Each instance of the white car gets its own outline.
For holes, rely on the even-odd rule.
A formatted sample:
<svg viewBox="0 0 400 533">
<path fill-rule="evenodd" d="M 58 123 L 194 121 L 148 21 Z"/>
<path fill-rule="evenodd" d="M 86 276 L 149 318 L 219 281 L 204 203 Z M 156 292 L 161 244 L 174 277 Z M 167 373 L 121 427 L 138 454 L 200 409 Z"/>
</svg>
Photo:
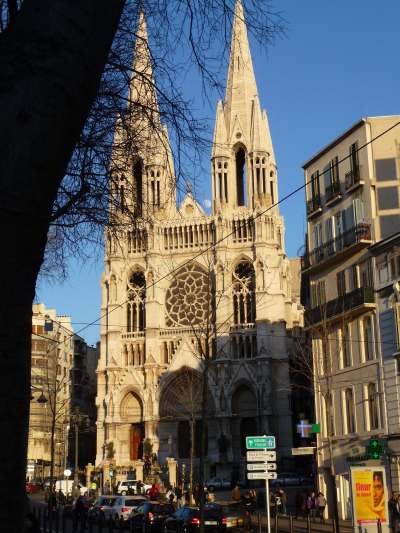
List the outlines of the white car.
<svg viewBox="0 0 400 533">
<path fill-rule="evenodd" d="M 114 504 L 111 509 L 111 519 L 115 524 L 127 521 L 131 512 L 137 509 L 141 505 L 148 500 L 145 496 L 137 495 L 132 496 L 121 496 L 117 497 Z"/>
<path fill-rule="evenodd" d="M 206 481 L 205 486 L 208 490 L 229 489 L 231 488 L 231 482 L 225 479 L 216 477 L 214 477 Z"/>
<path fill-rule="evenodd" d="M 123 496 L 128 494 L 128 490 L 130 489 L 132 490 L 134 494 L 138 494 L 137 489 L 138 480 L 126 480 L 125 481 L 121 481 L 118 483 L 117 490 L 117 494 L 119 495 L 123 495 Z M 151 489 L 151 485 L 141 482 L 142 486 L 142 490 L 140 494 L 147 494 L 147 492 Z"/>
</svg>

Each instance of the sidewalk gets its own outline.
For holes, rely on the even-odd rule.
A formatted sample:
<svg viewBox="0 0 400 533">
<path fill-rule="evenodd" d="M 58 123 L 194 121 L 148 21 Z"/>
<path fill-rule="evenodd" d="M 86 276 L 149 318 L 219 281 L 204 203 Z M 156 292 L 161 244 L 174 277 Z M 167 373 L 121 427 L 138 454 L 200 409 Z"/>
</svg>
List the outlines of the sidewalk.
<svg viewBox="0 0 400 533">
<path fill-rule="evenodd" d="M 318 519 L 310 520 L 309 527 L 307 519 L 303 518 L 293 518 L 293 533 L 302 533 L 306 532 L 310 533 L 334 533 L 333 528 L 333 523 L 332 519 L 326 519 L 323 523 Z M 290 532 L 290 520 L 289 516 L 278 515 L 277 521 L 275 517 L 271 517 L 271 533 Z M 339 529 L 340 533 L 349 533 L 354 530 L 350 520 L 341 520 L 339 523 Z M 266 532 L 267 526 L 267 521 L 266 512 L 260 513 L 262 533 Z M 258 530 L 259 528 L 258 515 L 256 512 L 252 517 L 253 526 Z"/>
</svg>

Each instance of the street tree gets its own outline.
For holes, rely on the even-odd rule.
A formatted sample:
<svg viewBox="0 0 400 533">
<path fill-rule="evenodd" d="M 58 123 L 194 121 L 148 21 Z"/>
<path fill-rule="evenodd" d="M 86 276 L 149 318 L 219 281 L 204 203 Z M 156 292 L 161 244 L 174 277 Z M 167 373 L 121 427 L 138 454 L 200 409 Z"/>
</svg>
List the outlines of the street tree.
<svg viewBox="0 0 400 533">
<path fill-rule="evenodd" d="M 175 136 L 179 157 L 183 158 L 183 140 L 202 139 L 196 124 L 192 122 L 188 104 L 173 87 L 174 76 L 168 77 L 174 58 L 169 58 L 169 52 L 186 51 L 186 65 L 176 65 L 184 74 L 193 62 L 200 72 L 203 84 L 218 86 L 218 63 L 212 68 L 216 42 L 227 43 L 234 2 L 225 0 L 219 4 L 206 0 L 199 5 L 193 0 L 165 2 L 117 0 L 90 0 L 83 3 L 66 0 L 11 0 L 0 4 L 0 67 L 2 72 L 0 110 L 2 124 L 0 170 L 0 220 L 5 252 L 0 267 L 5 290 L 0 323 L 1 387 L 0 428 L 9 440 L 1 446 L 0 523 L 9 523 L 9 533 L 22 531 L 23 518 L 20 507 L 24 492 L 30 389 L 31 308 L 38 274 L 44 258 L 48 236 L 62 245 L 56 248 L 59 257 L 85 240 L 98 242 L 94 237 L 104 222 L 104 206 L 108 204 L 108 174 L 114 127 L 118 114 L 124 118 L 122 101 L 129 102 L 134 98 L 126 89 L 132 76 L 130 57 L 125 54 L 134 40 L 133 25 L 123 24 L 142 7 L 152 19 L 159 53 L 155 60 L 164 74 L 157 95 L 165 94 L 166 116 L 186 134 Z M 268 42 L 277 30 L 267 6 L 258 0 L 251 0 L 247 13 L 249 26 L 260 40 Z M 133 153 L 138 147 L 132 142 Z M 140 214 L 133 213 L 134 221 Z"/>
</svg>

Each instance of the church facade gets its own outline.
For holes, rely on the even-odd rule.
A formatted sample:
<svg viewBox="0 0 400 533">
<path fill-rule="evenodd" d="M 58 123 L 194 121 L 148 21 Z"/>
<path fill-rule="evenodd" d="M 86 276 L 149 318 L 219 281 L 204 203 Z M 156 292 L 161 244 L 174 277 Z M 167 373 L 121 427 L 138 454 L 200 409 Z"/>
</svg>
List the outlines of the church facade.
<svg viewBox="0 0 400 533">
<path fill-rule="evenodd" d="M 166 129 L 161 125 L 141 149 L 140 156 L 127 163 L 127 172 L 117 178 L 117 187 L 131 183 L 139 213 L 146 210 L 143 220 L 125 229 L 121 240 L 108 240 L 102 286 L 101 354 L 98 369 L 97 466 L 112 456 L 116 465 L 130 467 L 143 455 L 143 444 L 150 446 L 160 462 L 172 456 L 186 464 L 198 454 L 199 440 L 198 430 L 202 399 L 202 374 L 207 356 L 206 413 L 206 443 L 208 463 L 212 474 L 242 477 L 245 453 L 244 436 L 255 434 L 275 434 L 277 441 L 278 460 L 291 455 L 292 431 L 288 354 L 291 349 L 290 330 L 303 322 L 298 292 L 291 289 L 297 281 L 296 263 L 286 257 L 284 249 L 284 222 L 276 203 L 278 199 L 277 167 L 266 113 L 260 106 L 242 5 L 238 0 L 236 5 L 225 99 L 217 105 L 211 162 L 212 200 L 211 214 L 207 214 L 189 190 L 181 204 L 177 206 L 173 162 Z M 134 74 L 131 87 L 134 102 L 149 102 L 157 109 L 156 95 L 136 73 L 145 71 L 147 80 L 153 78 L 145 22 L 141 14 L 135 52 Z"/>
</svg>

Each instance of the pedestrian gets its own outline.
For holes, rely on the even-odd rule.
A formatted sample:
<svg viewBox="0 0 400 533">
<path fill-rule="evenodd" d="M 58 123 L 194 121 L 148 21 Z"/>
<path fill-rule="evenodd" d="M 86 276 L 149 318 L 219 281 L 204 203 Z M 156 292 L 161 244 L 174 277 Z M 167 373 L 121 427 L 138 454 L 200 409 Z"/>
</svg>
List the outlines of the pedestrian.
<svg viewBox="0 0 400 533">
<path fill-rule="evenodd" d="M 239 484 L 236 484 L 231 493 L 232 499 L 237 502 L 240 502 L 241 500 L 241 494 L 240 489 L 238 485 Z"/>
<path fill-rule="evenodd" d="M 215 495 L 213 487 L 210 487 L 207 496 L 207 502 L 211 503 L 215 502 Z"/>
<path fill-rule="evenodd" d="M 317 516 L 321 519 L 321 522 L 324 522 L 324 515 L 326 504 L 326 499 L 323 493 L 319 492 L 316 499 Z"/>
<path fill-rule="evenodd" d="M 157 484 L 158 483 L 153 483 L 151 488 L 149 492 L 149 496 L 150 500 L 157 500 L 159 496 L 160 492 L 159 488 Z"/>
<path fill-rule="evenodd" d="M 287 495 L 283 488 L 279 487 L 277 492 L 280 499 L 280 507 L 279 512 L 284 515 L 286 515 L 287 511 Z"/>
<path fill-rule="evenodd" d="M 86 527 L 86 523 L 88 507 L 87 503 L 84 496 L 80 496 L 75 500 L 74 511 L 74 523 L 73 527 L 75 532 L 78 527 L 78 523 L 80 526 L 80 531 L 84 531 Z"/>
<path fill-rule="evenodd" d="M 308 516 L 312 519 L 313 518 L 315 518 L 316 507 L 315 496 L 315 492 L 311 492 L 307 497 L 306 503 L 306 507 L 307 515 Z"/>
<path fill-rule="evenodd" d="M 57 501 L 58 505 L 63 507 L 65 504 L 66 498 L 63 492 L 60 487 L 60 489 L 57 493 Z"/>
</svg>

